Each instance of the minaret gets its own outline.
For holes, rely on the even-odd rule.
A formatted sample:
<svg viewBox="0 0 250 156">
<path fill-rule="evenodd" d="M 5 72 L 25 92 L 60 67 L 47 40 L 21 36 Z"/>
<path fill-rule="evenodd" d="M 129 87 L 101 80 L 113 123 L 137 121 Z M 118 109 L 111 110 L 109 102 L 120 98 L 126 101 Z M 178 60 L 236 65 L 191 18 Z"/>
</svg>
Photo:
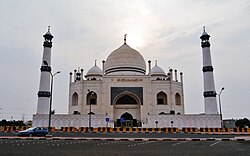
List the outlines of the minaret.
<svg viewBox="0 0 250 156">
<path fill-rule="evenodd" d="M 201 39 L 201 43 L 203 59 L 203 67 L 202 72 L 203 70 L 204 86 L 204 94 L 203 92 L 205 109 L 205 114 L 218 114 L 217 102 L 216 97 L 217 94 L 215 90 L 215 86 L 213 73 L 213 69 L 211 57 L 210 48 L 210 44 L 209 39 L 210 37 L 205 30 L 205 27 L 203 27 L 203 32 L 200 38 Z"/>
<path fill-rule="evenodd" d="M 38 95 L 37 114 L 49 114 L 49 109 L 50 91 L 50 84 L 51 60 L 51 54 L 52 40 L 53 36 L 50 32 L 50 26 L 48 27 L 48 31 L 44 36 L 43 34 L 44 40 L 43 47 L 44 47 L 42 60 L 42 64 L 40 69 L 41 71 L 40 77 L 40 81 L 39 90 L 37 95 Z"/>
</svg>

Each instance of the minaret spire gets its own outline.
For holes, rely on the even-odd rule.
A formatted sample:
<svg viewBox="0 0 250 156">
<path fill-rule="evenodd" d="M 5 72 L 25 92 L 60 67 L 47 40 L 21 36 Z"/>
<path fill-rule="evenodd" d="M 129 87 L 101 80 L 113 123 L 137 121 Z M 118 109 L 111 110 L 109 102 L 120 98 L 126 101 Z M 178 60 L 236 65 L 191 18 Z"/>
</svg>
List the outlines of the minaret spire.
<svg viewBox="0 0 250 156">
<path fill-rule="evenodd" d="M 126 38 L 127 34 L 124 34 L 124 44 L 126 44 Z"/>
<path fill-rule="evenodd" d="M 210 49 L 210 43 L 209 39 L 210 37 L 205 30 L 205 25 L 203 28 L 203 32 L 200 38 L 201 39 L 201 43 L 203 59 L 203 65 L 202 72 L 203 70 L 204 88 L 204 93 L 203 91 L 205 110 L 205 114 L 218 114 L 217 102 L 216 97 L 217 94 L 215 90 L 215 86 L 213 73 L 214 67 L 213 69 L 212 63 Z"/>
<path fill-rule="evenodd" d="M 51 51 L 53 35 L 50 32 L 50 26 L 48 27 L 48 31 L 47 33 L 43 35 L 44 39 L 43 46 L 44 47 L 42 60 L 42 64 L 40 70 L 41 70 L 40 79 L 39 91 L 38 92 L 37 114 L 49 114 L 49 101 L 51 96 L 50 89 L 50 82 L 51 74 L 50 76 L 51 68 Z"/>
</svg>

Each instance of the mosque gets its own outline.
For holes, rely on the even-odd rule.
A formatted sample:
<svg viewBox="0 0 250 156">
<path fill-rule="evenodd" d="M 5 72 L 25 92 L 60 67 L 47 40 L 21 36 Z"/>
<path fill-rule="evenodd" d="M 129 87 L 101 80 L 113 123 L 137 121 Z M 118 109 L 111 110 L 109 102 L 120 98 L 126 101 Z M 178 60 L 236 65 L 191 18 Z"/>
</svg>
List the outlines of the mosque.
<svg viewBox="0 0 250 156">
<path fill-rule="evenodd" d="M 183 73 L 176 70 L 170 69 L 166 71 L 158 65 L 156 61 L 152 68 L 151 60 L 146 63 L 142 55 L 137 51 L 129 46 L 126 42 L 126 34 L 124 37 L 124 43 L 115 50 L 110 53 L 106 60 L 103 60 L 101 68 L 97 66 L 96 61 L 93 67 L 88 70 L 85 75 L 83 69 L 79 69 L 69 73 L 69 93 L 68 114 L 55 114 L 49 115 L 49 110 L 51 110 L 50 92 L 51 78 L 51 52 L 53 35 L 51 34 L 50 30 L 43 36 L 45 40 L 43 44 L 44 48 L 41 69 L 40 82 L 38 94 L 37 112 L 33 116 L 33 126 L 48 126 L 51 117 L 51 126 L 56 128 L 73 126 L 71 127 L 176 127 L 180 128 L 185 127 L 220 127 L 221 119 L 218 111 L 215 87 L 214 82 L 212 61 L 211 60 L 209 34 L 204 30 L 200 38 L 203 57 L 204 92 L 203 94 L 204 98 L 205 114 L 185 114 L 184 106 L 183 77 Z"/>
</svg>

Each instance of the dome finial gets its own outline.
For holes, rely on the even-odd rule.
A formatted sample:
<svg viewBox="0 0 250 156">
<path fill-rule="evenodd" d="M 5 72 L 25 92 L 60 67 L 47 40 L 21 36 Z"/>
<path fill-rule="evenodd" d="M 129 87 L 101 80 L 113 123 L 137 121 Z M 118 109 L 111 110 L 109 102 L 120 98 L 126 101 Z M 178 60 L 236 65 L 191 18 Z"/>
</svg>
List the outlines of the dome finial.
<svg viewBox="0 0 250 156">
<path fill-rule="evenodd" d="M 95 67 L 96 65 L 97 59 L 96 61 L 95 59 Z"/>
<path fill-rule="evenodd" d="M 50 26 L 48 26 L 48 32 L 50 32 Z"/>
<path fill-rule="evenodd" d="M 124 44 L 126 44 L 126 38 L 127 34 L 124 34 Z"/>
<path fill-rule="evenodd" d="M 205 33 L 205 26 L 203 26 L 203 30 Z"/>
<path fill-rule="evenodd" d="M 157 59 L 155 62 L 155 66 L 157 66 Z"/>
</svg>

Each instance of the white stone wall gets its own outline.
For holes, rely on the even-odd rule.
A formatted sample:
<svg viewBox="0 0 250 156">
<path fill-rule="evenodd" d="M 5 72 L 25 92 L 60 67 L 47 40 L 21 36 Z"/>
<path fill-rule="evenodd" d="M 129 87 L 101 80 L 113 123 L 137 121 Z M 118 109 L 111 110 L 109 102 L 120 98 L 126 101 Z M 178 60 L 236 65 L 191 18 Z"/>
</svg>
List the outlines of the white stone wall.
<svg viewBox="0 0 250 156">
<path fill-rule="evenodd" d="M 89 115 L 75 115 L 61 114 L 51 115 L 51 127 L 55 127 L 55 128 L 59 129 L 62 127 L 77 127 L 75 128 L 84 127 L 89 127 Z M 48 121 L 49 115 L 41 114 L 36 114 L 34 115 L 33 116 L 33 121 L 32 126 L 39 126 L 48 127 L 48 125 L 49 119 Z M 106 124 L 105 120 L 106 116 L 104 115 L 91 115 L 91 127 L 106 127 L 107 122 Z M 107 125 L 110 126 L 114 126 L 111 124 Z"/>
<path fill-rule="evenodd" d="M 217 128 L 221 126 L 220 115 L 215 114 L 211 115 L 199 114 L 192 114 L 188 115 L 151 115 L 147 116 L 147 119 L 145 123 L 144 121 L 143 127 L 156 127 L 156 125 L 155 121 L 158 121 L 157 127 L 176 127 L 180 129 L 183 127 L 195 127 L 199 128 L 204 127 L 213 128 L 217 127 Z M 171 124 L 171 121 L 173 121 L 173 124 Z"/>
<path fill-rule="evenodd" d="M 159 128 L 166 127 L 176 127 L 180 129 L 183 127 L 198 127 L 196 128 L 206 127 L 211 128 L 220 127 L 220 116 L 218 115 L 197 115 L 194 114 L 190 115 L 147 115 L 147 116 L 146 120 L 142 122 L 142 127 L 147 127 L 151 128 L 156 127 L 156 125 L 155 121 L 158 121 L 157 127 Z M 88 127 L 89 125 L 89 116 L 87 115 L 67 115 L 59 114 L 57 115 L 52 115 L 51 122 L 51 127 L 57 127 L 55 128 L 59 129 L 62 127 L 77 127 L 75 128 L 84 127 Z M 106 127 L 107 125 L 106 120 L 105 122 L 106 115 L 92 115 L 91 118 L 91 126 L 94 127 Z M 42 126 L 47 127 L 48 125 L 48 115 L 40 114 L 35 114 L 37 115 L 33 115 L 33 125 L 31 126 Z M 111 121 L 109 124 L 108 122 L 108 127 L 114 127 L 114 125 Z M 173 121 L 173 124 L 171 124 L 171 121 Z"/>
</svg>

